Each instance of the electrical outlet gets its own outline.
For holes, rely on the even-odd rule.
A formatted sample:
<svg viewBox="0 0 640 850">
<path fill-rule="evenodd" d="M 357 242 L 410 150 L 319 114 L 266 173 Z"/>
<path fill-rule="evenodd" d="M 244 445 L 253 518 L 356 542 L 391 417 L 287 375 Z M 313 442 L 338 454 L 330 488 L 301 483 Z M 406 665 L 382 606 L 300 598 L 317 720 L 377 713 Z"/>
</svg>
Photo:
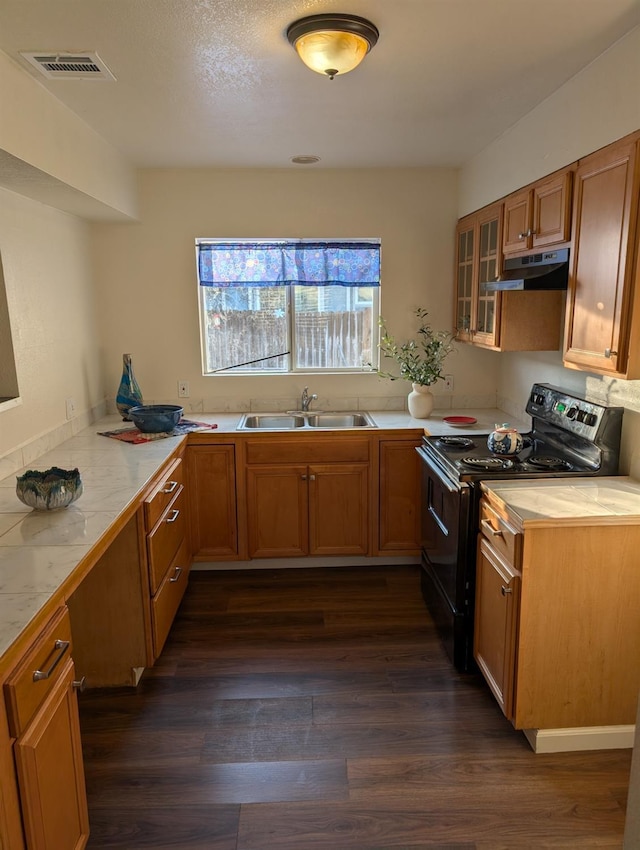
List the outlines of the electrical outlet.
<svg viewBox="0 0 640 850">
<path fill-rule="evenodd" d="M 178 397 L 183 398 L 188 398 L 190 394 L 189 389 L 189 382 L 185 380 L 181 380 L 183 381 L 178 381 Z"/>
<path fill-rule="evenodd" d="M 76 404 L 74 398 L 68 398 L 65 400 L 66 410 L 66 419 L 70 420 L 74 417 L 75 413 Z"/>
<path fill-rule="evenodd" d="M 453 392 L 454 386 L 454 380 L 453 375 L 445 375 L 444 380 L 444 385 L 445 389 L 449 392 Z"/>
</svg>

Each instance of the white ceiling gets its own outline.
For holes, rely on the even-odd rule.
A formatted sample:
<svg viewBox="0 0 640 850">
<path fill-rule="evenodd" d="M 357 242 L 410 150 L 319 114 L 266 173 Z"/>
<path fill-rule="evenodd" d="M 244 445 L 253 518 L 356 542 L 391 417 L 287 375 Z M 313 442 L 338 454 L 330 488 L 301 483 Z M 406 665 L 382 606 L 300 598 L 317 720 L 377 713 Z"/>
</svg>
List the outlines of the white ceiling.
<svg viewBox="0 0 640 850">
<path fill-rule="evenodd" d="M 294 154 L 320 155 L 320 167 L 456 166 L 473 156 L 640 22 L 640 0 L 323 0 L 0 0 L 0 48 L 137 166 L 295 167 L 288 162 Z M 380 30 L 379 42 L 359 68 L 333 82 L 305 68 L 285 38 L 286 27 L 297 18 L 325 11 L 354 13 L 370 19 Z M 97 52 L 117 81 L 46 80 L 19 55 L 20 51 Z"/>
</svg>

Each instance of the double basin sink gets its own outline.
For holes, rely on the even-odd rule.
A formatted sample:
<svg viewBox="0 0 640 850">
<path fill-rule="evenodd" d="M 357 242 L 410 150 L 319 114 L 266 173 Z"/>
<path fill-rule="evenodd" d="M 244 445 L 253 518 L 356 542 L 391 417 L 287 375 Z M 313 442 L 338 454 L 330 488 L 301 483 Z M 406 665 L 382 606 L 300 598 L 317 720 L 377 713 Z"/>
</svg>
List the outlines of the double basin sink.
<svg viewBox="0 0 640 850">
<path fill-rule="evenodd" d="M 324 412 L 288 411 L 284 413 L 274 413 L 244 414 L 236 430 L 290 430 L 319 428 L 336 429 L 348 429 L 368 427 L 377 427 L 370 415 L 365 412 Z"/>
</svg>

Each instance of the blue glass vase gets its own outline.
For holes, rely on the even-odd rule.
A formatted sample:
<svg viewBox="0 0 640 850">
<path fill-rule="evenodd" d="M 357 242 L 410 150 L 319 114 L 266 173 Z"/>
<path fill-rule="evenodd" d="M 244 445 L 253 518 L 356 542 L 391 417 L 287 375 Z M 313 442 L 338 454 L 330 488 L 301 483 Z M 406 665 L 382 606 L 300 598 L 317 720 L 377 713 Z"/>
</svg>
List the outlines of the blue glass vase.
<svg viewBox="0 0 640 850">
<path fill-rule="evenodd" d="M 123 368 L 122 377 L 116 395 L 116 405 L 118 410 L 124 421 L 131 421 L 128 413 L 130 409 L 143 404 L 143 399 L 141 391 L 133 373 L 132 363 L 130 354 L 123 354 Z"/>
</svg>

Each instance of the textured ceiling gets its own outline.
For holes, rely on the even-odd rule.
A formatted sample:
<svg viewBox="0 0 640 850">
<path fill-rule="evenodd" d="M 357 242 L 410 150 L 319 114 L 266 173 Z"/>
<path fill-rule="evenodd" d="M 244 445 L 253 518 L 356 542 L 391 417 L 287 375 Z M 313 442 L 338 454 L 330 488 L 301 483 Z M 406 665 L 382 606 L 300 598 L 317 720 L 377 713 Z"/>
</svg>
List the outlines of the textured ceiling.
<svg viewBox="0 0 640 850">
<path fill-rule="evenodd" d="M 456 166 L 473 156 L 640 22 L 640 0 L 296 0 L 0 0 L 0 48 L 137 166 L 293 167 L 289 158 L 300 153 L 321 156 L 320 167 Z M 284 36 L 288 24 L 299 17 L 325 11 L 348 12 L 369 18 L 380 30 L 380 41 L 358 69 L 332 82 L 306 69 Z M 47 80 L 19 56 L 20 50 L 55 52 L 96 51 L 116 77 L 116 81 Z"/>
</svg>

